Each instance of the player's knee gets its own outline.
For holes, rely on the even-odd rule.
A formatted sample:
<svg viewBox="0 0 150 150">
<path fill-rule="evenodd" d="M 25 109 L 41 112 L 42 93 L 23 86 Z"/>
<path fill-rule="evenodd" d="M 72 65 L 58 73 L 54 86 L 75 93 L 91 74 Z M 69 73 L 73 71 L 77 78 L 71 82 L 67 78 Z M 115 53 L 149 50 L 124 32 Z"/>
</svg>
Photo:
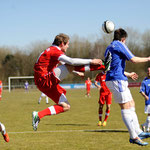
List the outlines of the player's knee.
<svg viewBox="0 0 150 150">
<path fill-rule="evenodd" d="M 64 110 L 65 111 L 69 111 L 70 109 L 70 105 L 65 105 Z"/>
</svg>

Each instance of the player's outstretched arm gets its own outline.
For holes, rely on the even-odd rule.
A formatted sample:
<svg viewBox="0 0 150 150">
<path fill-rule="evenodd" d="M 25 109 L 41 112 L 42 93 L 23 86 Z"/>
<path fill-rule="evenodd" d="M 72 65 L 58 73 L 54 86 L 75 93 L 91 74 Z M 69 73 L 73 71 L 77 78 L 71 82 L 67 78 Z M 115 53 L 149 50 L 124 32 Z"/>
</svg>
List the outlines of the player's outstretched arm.
<svg viewBox="0 0 150 150">
<path fill-rule="evenodd" d="M 139 63 L 146 62 L 150 61 L 150 56 L 148 57 L 136 57 L 136 56 L 132 58 L 129 60 L 133 63 Z"/>
</svg>

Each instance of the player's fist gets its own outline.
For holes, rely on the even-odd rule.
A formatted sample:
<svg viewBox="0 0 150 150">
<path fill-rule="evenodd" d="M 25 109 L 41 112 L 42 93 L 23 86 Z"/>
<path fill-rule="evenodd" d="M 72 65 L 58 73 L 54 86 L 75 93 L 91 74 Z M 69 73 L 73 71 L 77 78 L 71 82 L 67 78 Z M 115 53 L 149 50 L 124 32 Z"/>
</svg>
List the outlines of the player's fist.
<svg viewBox="0 0 150 150">
<path fill-rule="evenodd" d="M 91 64 L 96 65 L 102 65 L 102 60 L 100 59 L 92 59 Z"/>
</svg>

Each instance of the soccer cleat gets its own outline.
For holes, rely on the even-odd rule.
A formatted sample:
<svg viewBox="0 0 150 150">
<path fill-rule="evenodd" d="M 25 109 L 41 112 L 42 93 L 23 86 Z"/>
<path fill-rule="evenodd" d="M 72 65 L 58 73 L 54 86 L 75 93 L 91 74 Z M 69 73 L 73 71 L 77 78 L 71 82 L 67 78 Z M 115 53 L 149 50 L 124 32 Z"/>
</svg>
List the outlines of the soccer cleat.
<svg viewBox="0 0 150 150">
<path fill-rule="evenodd" d="M 105 127 L 107 123 L 105 120 L 102 125 L 103 126 Z"/>
<path fill-rule="evenodd" d="M 36 131 L 39 123 L 40 121 L 40 119 L 38 115 L 38 112 L 34 111 L 32 113 L 32 122 L 33 130 L 35 130 Z"/>
<path fill-rule="evenodd" d="M 102 122 L 100 120 L 98 123 L 98 126 L 101 126 L 102 124 Z"/>
<path fill-rule="evenodd" d="M 149 138 L 150 137 L 150 133 L 148 132 L 143 132 L 137 136 L 141 139 Z"/>
<path fill-rule="evenodd" d="M 135 144 L 142 146 L 144 146 L 148 145 L 148 143 L 143 141 L 140 139 L 131 139 L 130 137 L 129 142 Z"/>
<path fill-rule="evenodd" d="M 3 134 L 2 134 L 5 141 L 8 142 L 9 142 L 9 137 L 7 133 Z"/>
<path fill-rule="evenodd" d="M 104 63 L 105 67 L 105 71 L 109 71 L 110 70 L 110 66 L 112 58 L 111 54 L 108 50 L 107 57 L 106 55 Z"/>
</svg>

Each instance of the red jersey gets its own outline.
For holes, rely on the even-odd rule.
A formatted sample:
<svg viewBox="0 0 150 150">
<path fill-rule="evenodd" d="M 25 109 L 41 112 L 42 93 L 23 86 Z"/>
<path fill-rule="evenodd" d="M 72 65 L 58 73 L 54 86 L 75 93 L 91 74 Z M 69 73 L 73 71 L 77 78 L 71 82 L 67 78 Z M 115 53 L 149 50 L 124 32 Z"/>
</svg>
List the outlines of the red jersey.
<svg viewBox="0 0 150 150">
<path fill-rule="evenodd" d="M 100 82 L 101 90 L 100 88 L 100 93 L 103 94 L 108 95 L 106 94 L 111 93 L 107 86 L 106 85 L 106 81 L 105 83 L 106 78 L 106 74 L 104 72 L 100 72 L 102 73 L 99 73 L 96 77 L 95 81 Z"/>
<path fill-rule="evenodd" d="M 0 79 L 0 94 L 1 96 L 2 88 L 2 81 Z"/>
<path fill-rule="evenodd" d="M 0 90 L 2 90 L 2 81 L 0 79 Z"/>
<path fill-rule="evenodd" d="M 92 83 L 91 80 L 86 80 L 85 82 L 87 90 L 88 88 L 89 90 Z"/>
<path fill-rule="evenodd" d="M 63 53 L 64 54 L 60 49 L 60 48 L 56 46 L 52 46 L 48 48 L 43 52 L 42 52 L 34 66 L 35 75 L 36 74 L 40 75 L 39 76 L 48 74 L 48 73 L 53 71 L 54 67 L 55 69 L 59 63 L 59 59 L 58 61 L 59 55 L 60 57 Z"/>
</svg>

